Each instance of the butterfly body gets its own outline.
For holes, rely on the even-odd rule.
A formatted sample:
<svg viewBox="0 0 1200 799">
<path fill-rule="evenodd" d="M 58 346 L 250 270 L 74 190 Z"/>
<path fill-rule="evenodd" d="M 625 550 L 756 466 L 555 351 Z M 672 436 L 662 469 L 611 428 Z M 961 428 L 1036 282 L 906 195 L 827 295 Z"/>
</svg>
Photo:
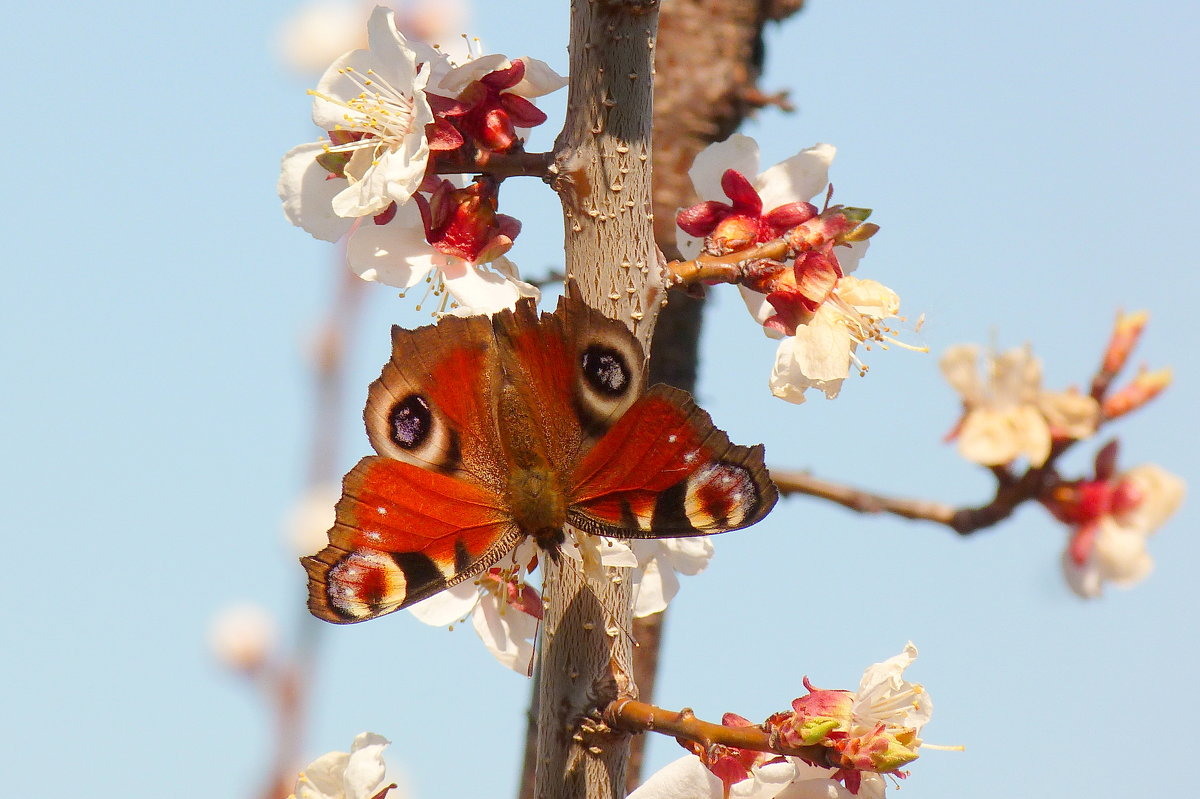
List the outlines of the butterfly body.
<svg viewBox="0 0 1200 799">
<path fill-rule="evenodd" d="M 568 294 L 554 313 L 538 315 L 530 299 L 492 317 L 450 317 L 416 330 L 393 329 L 393 356 L 370 391 L 364 416 L 370 441 L 379 455 L 362 459 L 346 477 L 328 547 L 303 560 L 310 577 L 310 608 L 316 616 L 337 623 L 361 621 L 408 606 L 488 569 L 528 537 L 556 559 L 568 524 L 589 533 L 628 538 L 679 537 L 721 532 L 751 525 L 768 512 L 778 497 L 762 463 L 762 447 L 735 447 L 685 392 L 659 385 L 645 391 L 642 348 L 626 328 Z"/>
</svg>

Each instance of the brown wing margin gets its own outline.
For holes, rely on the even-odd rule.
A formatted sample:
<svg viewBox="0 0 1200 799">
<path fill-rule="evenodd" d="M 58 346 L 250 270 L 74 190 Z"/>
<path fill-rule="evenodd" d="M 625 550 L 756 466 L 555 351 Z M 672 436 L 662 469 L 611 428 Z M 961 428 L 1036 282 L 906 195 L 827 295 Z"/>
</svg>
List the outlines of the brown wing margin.
<svg viewBox="0 0 1200 799">
<path fill-rule="evenodd" d="M 474 577 L 514 548 L 521 536 L 498 496 L 481 486 L 395 460 L 373 456 L 362 459 L 346 476 L 334 526 L 329 532 L 330 544 L 316 555 L 300 559 L 309 574 L 309 608 L 316 617 L 335 623 L 351 623 L 383 615 L 409 606 L 455 584 Z"/>
<path fill-rule="evenodd" d="M 779 496 L 764 464 L 762 446 L 745 447 L 732 444 L 725 433 L 714 426 L 708 414 L 697 406 L 687 392 L 658 384 L 634 404 L 583 459 L 574 473 L 568 520 L 587 532 L 625 538 L 687 537 L 740 529 L 760 521 L 773 507 Z"/>
</svg>

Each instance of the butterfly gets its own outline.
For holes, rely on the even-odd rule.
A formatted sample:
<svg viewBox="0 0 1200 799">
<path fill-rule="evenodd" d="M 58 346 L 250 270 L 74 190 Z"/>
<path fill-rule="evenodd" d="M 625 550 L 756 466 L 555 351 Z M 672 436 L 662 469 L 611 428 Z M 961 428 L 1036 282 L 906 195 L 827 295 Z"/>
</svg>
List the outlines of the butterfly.
<svg viewBox="0 0 1200 799">
<path fill-rule="evenodd" d="M 591 534 L 625 538 L 687 537 L 745 528 L 765 517 L 779 497 L 763 463 L 763 446 L 735 446 L 685 391 L 662 385 L 645 390 L 643 348 L 626 327 L 584 303 L 572 283 L 555 312 L 538 314 L 531 298 L 493 316 L 445 317 L 435 324 L 411 330 L 392 327 L 392 357 L 370 389 L 364 415 L 369 441 L 378 455 L 365 457 L 346 475 L 327 547 L 302 561 L 309 575 L 309 609 L 319 618 L 336 623 L 357 622 L 402 609 L 486 571 L 528 538 L 555 560 L 564 542 L 564 523 Z"/>
</svg>

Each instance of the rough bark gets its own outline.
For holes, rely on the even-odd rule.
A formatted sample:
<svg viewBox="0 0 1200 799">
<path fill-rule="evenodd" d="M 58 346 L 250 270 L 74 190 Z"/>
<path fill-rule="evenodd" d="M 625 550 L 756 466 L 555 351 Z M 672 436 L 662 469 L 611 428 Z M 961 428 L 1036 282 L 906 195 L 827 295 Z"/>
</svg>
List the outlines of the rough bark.
<svg viewBox="0 0 1200 799">
<path fill-rule="evenodd" d="M 758 89 L 763 53 L 762 33 L 767 22 L 784 18 L 799 10 L 804 0 L 671 0 L 662 7 L 655 64 L 656 78 L 653 119 L 654 153 L 653 211 L 656 243 L 668 259 L 680 258 L 675 242 L 675 211 L 697 202 L 687 172 L 696 155 L 709 144 L 723 140 L 738 129 L 746 117 L 762 105 L 764 96 Z M 674 291 L 659 318 L 650 365 L 650 385 L 661 381 L 694 393 L 698 369 L 698 346 L 702 323 L 703 300 Z M 657 614 L 634 622 L 634 674 L 643 701 L 652 701 L 665 614 Z M 634 736 L 627 775 L 627 788 L 631 791 L 640 782 L 646 737 Z"/>
<path fill-rule="evenodd" d="M 555 145 L 556 182 L 564 208 L 566 274 L 577 281 L 585 301 L 627 324 L 648 350 L 663 290 L 653 238 L 650 179 L 653 56 L 658 12 L 656 0 L 575 0 L 571 5 L 570 74 L 567 122 Z M 535 795 L 540 799 L 617 799 L 624 794 L 629 735 L 607 730 L 598 713 L 620 693 L 637 692 L 632 678 L 630 582 L 587 578 L 570 558 L 556 563 L 545 561 L 544 590 L 547 606 L 542 630 Z"/>
</svg>

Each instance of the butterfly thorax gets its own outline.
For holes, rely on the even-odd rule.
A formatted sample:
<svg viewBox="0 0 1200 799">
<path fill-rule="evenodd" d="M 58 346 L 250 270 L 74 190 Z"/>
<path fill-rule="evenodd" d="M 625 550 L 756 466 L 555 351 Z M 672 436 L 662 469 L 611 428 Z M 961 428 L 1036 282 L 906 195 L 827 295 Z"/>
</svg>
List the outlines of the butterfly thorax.
<svg viewBox="0 0 1200 799">
<path fill-rule="evenodd" d="M 551 464 L 547 456 L 544 434 L 533 418 L 527 405 L 521 402 L 512 386 L 507 384 L 500 393 L 498 425 L 501 443 L 510 465 L 507 499 L 513 518 L 521 532 L 532 537 L 542 549 L 555 553 L 563 542 L 567 506 L 564 487 L 558 471 Z"/>
</svg>

